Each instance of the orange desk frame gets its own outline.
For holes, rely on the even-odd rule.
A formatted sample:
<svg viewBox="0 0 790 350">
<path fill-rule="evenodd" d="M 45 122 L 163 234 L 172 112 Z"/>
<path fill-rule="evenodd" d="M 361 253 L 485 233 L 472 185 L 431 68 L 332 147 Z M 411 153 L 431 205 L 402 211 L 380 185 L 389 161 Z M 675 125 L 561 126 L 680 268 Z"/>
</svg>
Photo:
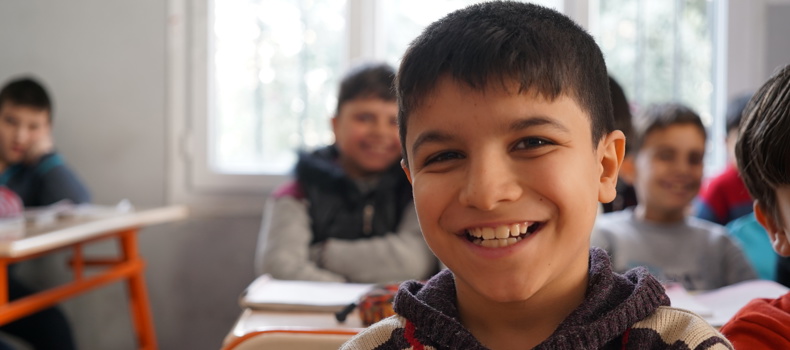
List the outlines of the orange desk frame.
<svg viewBox="0 0 790 350">
<path fill-rule="evenodd" d="M 150 305 L 144 278 L 144 262 L 139 253 L 137 241 L 138 227 L 103 234 L 84 240 L 33 254 L 15 257 L 0 257 L 0 325 L 7 323 L 55 305 L 67 299 L 92 290 L 98 287 L 122 280 L 127 282 L 132 317 L 140 349 L 155 350 L 157 346 Z M 71 265 L 74 277 L 71 282 L 9 302 L 8 297 L 8 266 L 13 263 L 42 256 L 64 249 L 73 249 Z M 84 244 L 106 239 L 117 239 L 120 247 L 120 256 L 111 258 L 84 258 L 82 249 Z M 106 268 L 92 276 L 85 276 L 84 271 L 85 266 L 105 266 Z"/>
</svg>

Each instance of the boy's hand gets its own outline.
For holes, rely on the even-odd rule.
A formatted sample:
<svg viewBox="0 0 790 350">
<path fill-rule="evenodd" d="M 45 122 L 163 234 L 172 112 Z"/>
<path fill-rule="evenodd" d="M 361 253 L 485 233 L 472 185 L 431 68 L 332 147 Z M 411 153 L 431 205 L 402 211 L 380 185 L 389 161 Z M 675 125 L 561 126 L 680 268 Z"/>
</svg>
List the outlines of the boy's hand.
<svg viewBox="0 0 790 350">
<path fill-rule="evenodd" d="M 38 162 L 41 157 L 53 151 L 54 147 L 54 143 L 50 132 L 44 132 L 39 139 L 33 142 L 28 150 L 23 162 L 27 164 L 34 164 Z"/>
</svg>

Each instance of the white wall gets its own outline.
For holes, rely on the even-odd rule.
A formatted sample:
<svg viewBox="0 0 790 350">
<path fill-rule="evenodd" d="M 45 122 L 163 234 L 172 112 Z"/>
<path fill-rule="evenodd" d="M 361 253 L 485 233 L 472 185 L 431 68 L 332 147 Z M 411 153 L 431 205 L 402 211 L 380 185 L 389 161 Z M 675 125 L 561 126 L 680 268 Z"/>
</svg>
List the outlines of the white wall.
<svg viewBox="0 0 790 350">
<path fill-rule="evenodd" d="M 174 143 L 170 138 L 168 115 L 169 102 L 166 78 L 169 69 L 166 45 L 167 24 L 184 18 L 168 18 L 167 0 L 73 0 L 69 1 L 43 0 L 9 1 L 0 1 L 0 81 L 21 73 L 34 73 L 48 84 L 56 103 L 55 135 L 58 148 L 91 189 L 96 203 L 111 204 L 128 197 L 137 206 L 166 205 L 166 193 L 181 176 L 170 176 L 168 147 Z M 260 217 L 255 214 L 232 218 L 193 218 L 185 222 L 146 229 L 141 236 L 141 249 L 148 262 L 147 276 L 160 347 L 164 349 L 216 349 L 239 313 L 235 298 L 253 277 L 252 258 Z M 757 88 L 771 72 L 773 65 L 790 61 L 790 49 L 785 35 L 790 32 L 790 21 L 786 21 L 790 0 L 729 0 L 729 7 L 728 96 Z M 134 349 L 124 288 L 117 285 L 96 291 L 68 302 L 64 306 L 75 328 L 81 349 Z M 29 264 L 24 268 L 28 280 L 40 286 L 68 279 L 61 256 Z M 114 246 L 104 245 L 94 251 L 114 251 Z"/>
</svg>

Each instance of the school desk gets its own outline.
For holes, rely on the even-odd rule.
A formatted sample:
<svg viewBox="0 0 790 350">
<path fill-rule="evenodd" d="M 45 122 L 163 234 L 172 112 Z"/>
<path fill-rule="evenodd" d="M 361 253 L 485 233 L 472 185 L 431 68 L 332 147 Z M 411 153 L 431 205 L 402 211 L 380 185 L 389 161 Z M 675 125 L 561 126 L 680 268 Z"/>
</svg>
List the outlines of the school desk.
<svg viewBox="0 0 790 350">
<path fill-rule="evenodd" d="M 0 241 L 0 324 L 4 324 L 55 305 L 65 300 L 110 283 L 122 281 L 127 283 L 132 317 L 138 343 L 140 349 L 157 349 L 153 322 L 144 277 L 144 261 L 138 252 L 137 236 L 139 229 L 151 225 L 183 219 L 187 216 L 187 209 L 181 205 L 122 213 L 109 213 L 105 212 L 101 215 L 79 215 L 68 218 L 60 218 L 44 224 L 28 224 L 22 237 L 10 240 Z M 70 263 L 73 274 L 73 281 L 9 302 L 8 299 L 8 268 L 10 264 L 47 255 L 60 250 L 72 250 L 72 255 Z M 83 256 L 83 247 L 88 244 L 103 240 L 117 240 L 120 248 L 117 256 L 96 258 Z M 102 266 L 105 268 L 89 275 L 84 271 L 87 266 Z"/>
<path fill-rule="evenodd" d="M 362 322 L 357 312 L 350 313 L 344 323 L 338 323 L 333 312 L 255 310 L 247 308 L 243 312 L 228 335 L 224 339 L 223 350 L 260 349 L 274 349 L 283 347 L 305 349 L 336 349 L 344 342 L 363 329 Z"/>
</svg>

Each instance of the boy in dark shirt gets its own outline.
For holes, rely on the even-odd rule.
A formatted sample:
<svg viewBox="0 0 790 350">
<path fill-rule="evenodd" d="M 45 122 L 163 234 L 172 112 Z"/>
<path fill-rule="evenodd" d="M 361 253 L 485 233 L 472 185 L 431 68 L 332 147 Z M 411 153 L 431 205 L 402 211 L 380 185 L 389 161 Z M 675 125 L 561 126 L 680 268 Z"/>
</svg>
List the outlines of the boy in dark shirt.
<svg viewBox="0 0 790 350">
<path fill-rule="evenodd" d="M 7 187 L 18 195 L 26 208 L 49 205 L 64 199 L 76 203 L 88 202 L 90 198 L 88 191 L 73 172 L 68 168 L 60 155 L 55 152 L 51 134 L 52 112 L 52 103 L 44 87 L 35 80 L 28 78 L 21 78 L 9 82 L 0 91 L 0 185 Z M 36 349 L 71 349 L 75 347 L 69 324 L 62 312 L 57 307 L 52 307 L 0 327 L 0 331 L 15 335 L 27 342 Z M 8 276 L 9 299 L 14 300 L 33 294 L 33 290 L 21 283 L 16 275 L 15 265 L 11 265 Z"/>
</svg>

